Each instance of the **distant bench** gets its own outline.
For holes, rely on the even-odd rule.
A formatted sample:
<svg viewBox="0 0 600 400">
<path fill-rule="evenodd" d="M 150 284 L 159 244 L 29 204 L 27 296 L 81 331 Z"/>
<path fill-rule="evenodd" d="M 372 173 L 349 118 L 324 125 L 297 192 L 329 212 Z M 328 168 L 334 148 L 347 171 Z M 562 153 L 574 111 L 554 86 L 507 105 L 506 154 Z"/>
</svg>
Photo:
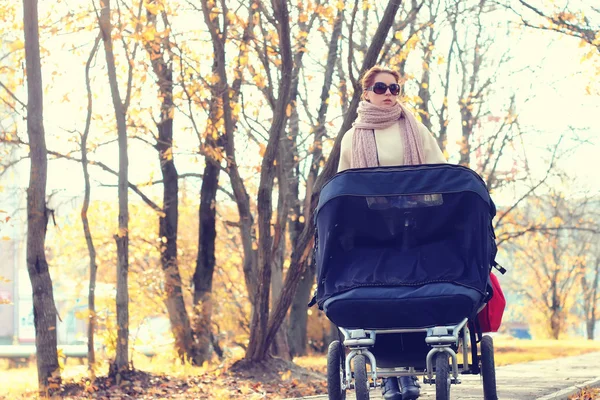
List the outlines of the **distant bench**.
<svg viewBox="0 0 600 400">
<path fill-rule="evenodd" d="M 36 353 L 36 345 L 0 345 L 0 359 L 7 359 L 16 366 L 26 364 L 28 360 L 34 358 Z M 58 345 L 59 355 L 64 363 L 69 358 L 76 358 L 82 360 L 87 358 L 87 345 Z M 133 351 L 149 357 L 153 357 L 157 354 L 157 350 L 152 346 L 134 346 Z"/>
</svg>

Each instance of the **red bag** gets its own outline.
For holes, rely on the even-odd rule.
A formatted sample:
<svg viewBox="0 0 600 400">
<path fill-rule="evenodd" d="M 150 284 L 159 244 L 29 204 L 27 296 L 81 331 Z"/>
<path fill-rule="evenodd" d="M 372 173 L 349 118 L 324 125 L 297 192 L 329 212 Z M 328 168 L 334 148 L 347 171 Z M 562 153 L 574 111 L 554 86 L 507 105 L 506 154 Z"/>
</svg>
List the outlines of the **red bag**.
<svg viewBox="0 0 600 400">
<path fill-rule="evenodd" d="M 492 273 L 490 273 L 490 281 L 493 291 L 493 295 L 484 308 L 478 313 L 478 321 L 482 332 L 497 332 L 500 327 L 504 310 L 506 305 L 506 301 L 498 280 L 496 276 Z"/>
</svg>

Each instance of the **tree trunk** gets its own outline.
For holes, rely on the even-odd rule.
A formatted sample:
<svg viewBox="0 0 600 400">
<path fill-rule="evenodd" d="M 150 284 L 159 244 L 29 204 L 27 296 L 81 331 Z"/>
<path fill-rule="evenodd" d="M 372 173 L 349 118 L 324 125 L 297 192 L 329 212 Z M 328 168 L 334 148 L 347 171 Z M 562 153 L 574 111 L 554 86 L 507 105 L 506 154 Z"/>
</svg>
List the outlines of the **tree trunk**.
<svg viewBox="0 0 600 400">
<path fill-rule="evenodd" d="M 462 84 L 459 105 L 461 115 L 462 131 L 460 158 L 459 164 L 465 166 L 469 167 L 471 159 L 471 142 L 475 127 L 478 121 L 478 115 L 474 114 L 475 104 L 480 98 L 484 85 L 479 84 L 479 76 L 482 64 L 484 51 L 480 42 L 484 26 L 481 21 L 481 15 L 483 12 L 485 0 L 480 0 L 477 17 L 475 22 L 477 25 L 477 32 L 475 36 L 473 52 L 471 65 L 472 69 L 468 70 L 464 56 L 464 50 L 459 50 L 459 56 L 462 72 Z"/>
<path fill-rule="evenodd" d="M 341 52 L 342 54 L 342 44 L 340 44 L 340 54 L 337 58 L 336 63 L 336 68 L 338 72 L 339 80 L 339 87 L 341 106 L 342 115 L 346 115 L 348 110 L 348 106 L 349 102 L 348 97 L 348 88 L 347 81 L 343 66 L 342 57 Z"/>
<path fill-rule="evenodd" d="M 118 85 L 111 33 L 113 28 L 110 19 L 110 0 L 103 0 L 99 23 L 105 50 L 108 76 L 117 125 L 119 156 L 118 194 L 119 211 L 118 222 L 118 232 L 115 236 L 117 248 L 117 286 L 116 290 L 117 334 L 116 355 L 114 367 L 111 372 L 116 375 L 119 382 L 119 372 L 128 370 L 129 311 L 128 280 L 128 223 L 129 219 L 128 208 L 128 160 L 126 114 L 126 108 L 121 100 Z"/>
<path fill-rule="evenodd" d="M 275 238 L 272 268 L 271 295 L 271 307 L 274 307 L 280 295 L 283 284 L 283 268 L 286 257 L 286 231 L 290 232 L 290 241 L 294 241 L 295 226 L 299 217 L 299 202 L 298 197 L 299 177 L 297 173 L 297 157 L 296 138 L 299 127 L 299 119 L 297 108 L 293 107 L 291 113 L 288 129 L 288 134 L 281 138 L 278 161 L 276 166 L 278 174 L 278 192 L 277 221 L 275 227 Z M 271 348 L 272 354 L 287 360 L 291 360 L 291 354 L 288 341 L 287 330 L 287 324 L 285 320 L 276 335 Z M 292 101 L 294 101 L 298 81 L 295 76 L 292 85 Z M 290 210 L 295 218 L 288 222 Z M 301 63 L 297 54 L 296 70 Z"/>
<path fill-rule="evenodd" d="M 597 259 L 596 264 L 593 285 L 591 298 L 588 300 L 590 303 L 590 313 L 589 318 L 587 324 L 587 340 L 595 340 L 596 311 L 597 307 L 597 296 L 599 279 L 600 269 L 600 263 Z"/>
<path fill-rule="evenodd" d="M 559 339 L 560 334 L 562 329 L 562 325 L 561 304 L 559 295 L 558 290 L 558 273 L 559 272 L 555 271 L 551 280 L 550 291 L 551 300 L 550 301 L 550 311 L 551 315 L 550 322 L 550 331 L 552 339 Z M 556 248 L 553 249 L 555 263 L 560 262 L 557 252 Z"/>
<path fill-rule="evenodd" d="M 271 306 L 273 307 L 280 295 L 283 284 L 283 264 L 285 257 L 285 238 L 282 236 L 280 243 L 273 256 L 272 269 L 271 294 Z M 291 353 L 287 336 L 287 321 L 284 320 L 276 335 L 271 347 L 271 354 L 286 360 L 291 360 Z"/>
<path fill-rule="evenodd" d="M 417 33 L 417 27 L 416 23 L 417 21 L 416 17 L 416 13 L 411 13 L 415 10 L 419 10 L 423 3 L 419 5 L 417 0 L 411 0 L 410 10 L 412 11 L 408 13 L 407 19 L 410 19 L 410 27 L 407 41 L 405 43 Z M 402 76 L 406 75 L 406 66 L 408 59 L 408 55 L 402 58 L 397 68 Z M 396 31 L 401 31 L 404 29 L 396 29 Z M 412 18 L 410 17 L 412 14 Z"/>
<path fill-rule="evenodd" d="M 446 153 L 447 141 L 447 133 L 449 121 L 446 114 L 448 110 L 448 98 L 450 87 L 450 80 L 454 47 L 457 40 L 457 31 L 456 27 L 457 21 L 456 22 L 457 15 L 449 13 L 449 20 L 450 18 L 453 33 L 452 40 L 449 46 L 444 82 L 442 83 L 444 91 L 443 101 L 439 113 L 439 131 L 437 138 L 438 145 L 443 153 Z"/>
<path fill-rule="evenodd" d="M 88 370 L 93 377 L 95 377 L 95 354 L 94 337 L 96 324 L 95 301 L 95 293 L 97 269 L 96 258 L 96 252 L 92 237 L 87 214 L 89 209 L 91 186 L 88 168 L 87 149 L 87 141 L 90 128 L 92 113 L 92 94 L 91 90 L 89 72 L 91 64 L 96 54 L 101 36 L 97 36 L 92 50 L 86 64 L 85 73 L 85 77 L 87 97 L 88 104 L 85 128 L 81 140 L 82 165 L 84 177 L 84 199 L 81 212 L 81 218 L 90 261 L 88 299 L 88 309 L 87 350 Z"/>
<path fill-rule="evenodd" d="M 234 128 L 236 120 L 231 109 L 231 103 L 238 100 L 241 78 L 235 81 L 232 89 L 228 88 L 227 74 L 225 68 L 226 59 L 225 50 L 226 36 L 220 33 L 227 28 L 221 28 L 213 5 L 204 0 L 201 4 L 205 22 L 209 29 L 215 54 L 211 72 L 220 79 L 211 88 L 209 119 L 206 131 L 203 136 L 204 142 L 201 146 L 205 155 L 205 166 L 200 194 L 198 251 L 194 276 L 194 332 L 198 348 L 198 361 L 209 360 L 214 336 L 212 332 L 212 312 L 213 308 L 212 289 L 213 276 L 216 263 L 215 249 L 216 233 L 216 196 L 219 185 L 220 164 L 224 151 L 230 163 L 227 168 L 238 207 L 244 259 L 243 267 L 249 298 L 253 301 L 256 288 L 254 269 L 256 258 L 253 246 L 253 221 L 250 209 L 250 202 L 235 162 L 234 139 Z M 249 40 L 253 25 L 251 16 L 244 34 L 244 43 Z M 221 13 L 226 14 L 227 10 L 223 9 Z M 224 131 L 218 129 L 223 125 Z M 240 49 L 240 57 L 244 54 Z"/>
<path fill-rule="evenodd" d="M 559 310 L 553 309 L 552 311 L 551 309 L 550 329 L 551 337 L 556 340 L 558 340 L 560 336 L 562 328 L 561 320 L 561 316 Z"/>
<path fill-rule="evenodd" d="M 162 121 L 157 124 L 159 135 L 157 146 L 163 179 L 163 207 L 164 213 L 159 219 L 159 237 L 163 240 L 160 248 L 161 258 L 161 263 L 165 276 L 166 303 L 172 330 L 175 340 L 175 347 L 181 360 L 187 358 L 196 363 L 195 352 L 190 321 L 185 305 L 182 288 L 182 281 L 178 267 L 177 252 L 178 206 L 178 175 L 172 156 L 173 119 L 166 116 L 172 109 L 172 99 L 168 95 L 163 98 Z M 172 91 L 167 94 L 172 95 Z"/>
<path fill-rule="evenodd" d="M 423 62 L 423 70 L 418 95 L 422 102 L 420 106 L 420 110 L 421 120 L 424 126 L 431 132 L 433 132 L 433 130 L 430 112 L 431 91 L 430 84 L 430 65 L 432 61 L 433 53 L 433 49 L 435 38 L 433 27 L 429 27 L 429 38 L 427 43 L 425 43 Z"/>
<path fill-rule="evenodd" d="M 168 34 L 163 37 L 156 35 L 153 42 L 146 42 L 145 46 L 155 73 L 158 79 L 158 85 L 161 101 L 161 116 L 157 124 L 158 138 L 156 146 L 163 179 L 163 212 L 159 219 L 159 228 L 161 263 L 165 276 L 166 305 L 175 342 L 175 347 L 179 356 L 182 360 L 186 358 L 197 364 L 196 354 L 190 321 L 185 305 L 182 288 L 182 281 L 178 265 L 177 254 L 178 214 L 178 173 L 174 163 L 173 150 L 173 117 L 174 113 L 173 94 L 173 62 L 170 53 L 170 38 Z M 147 11 L 148 25 L 156 29 L 157 14 Z"/>
<path fill-rule="evenodd" d="M 586 327 L 587 339 L 590 340 L 594 340 L 595 334 L 595 326 L 596 322 L 595 318 L 592 317 L 589 321 L 586 322 Z"/>
<path fill-rule="evenodd" d="M 462 133 L 460 153 L 460 159 L 459 164 L 468 167 L 470 166 L 471 144 L 471 138 L 473 131 L 473 115 L 471 111 L 473 104 L 472 100 L 469 95 L 469 98 L 464 99 L 464 103 L 461 103 L 460 108 L 461 113 L 462 129 Z"/>
<path fill-rule="evenodd" d="M 262 361 L 268 357 L 268 349 L 283 319 L 278 324 L 271 337 L 268 337 L 267 332 L 269 313 L 269 301 L 271 277 L 271 270 L 273 238 L 271 234 L 272 200 L 273 181 L 275 174 L 275 163 L 279 149 L 279 140 L 282 132 L 285 128 L 290 97 L 293 65 L 291 47 L 288 5 L 286 0 L 273 0 L 273 12 L 277 25 L 279 37 L 279 50 L 282 62 L 281 69 L 281 78 L 279 82 L 279 94 L 274 112 L 267 145 L 261 165 L 261 172 L 257 197 L 259 239 L 258 252 L 258 290 L 252 318 L 249 344 L 245 358 L 251 361 Z"/>
<path fill-rule="evenodd" d="M 303 275 L 307 260 L 310 254 L 312 241 L 314 234 L 313 213 L 318 201 L 318 196 L 323 185 L 337 170 L 340 153 L 340 146 L 343 135 L 351 126 L 356 117 L 356 111 L 360 100 L 361 90 L 358 86 L 354 88 L 354 93 L 343 121 L 342 125 L 324 169 L 316 180 L 310 199 L 307 203 L 308 208 L 306 212 L 310 217 L 306 219 L 306 223 L 302 232 L 295 244 L 291 257 L 290 266 L 286 275 L 282 293 L 269 321 L 265 342 L 270 344 L 286 315 L 291 303 L 301 277 Z M 367 70 L 377 62 L 381 50 L 398 11 L 401 1 L 389 2 L 363 62 L 361 73 Z"/>
<path fill-rule="evenodd" d="M 279 171 L 279 178 L 278 221 L 275 227 L 276 243 L 274 246 L 272 261 L 271 298 L 271 307 L 273 307 L 280 295 L 283 284 L 283 266 L 285 258 L 285 246 L 286 242 L 285 233 L 285 221 L 282 221 L 282 214 L 285 214 L 284 218 L 287 218 L 287 213 L 283 212 L 283 209 L 288 207 L 286 199 L 287 191 L 284 174 L 285 174 L 283 163 L 280 156 L 280 162 L 276 163 Z M 286 330 L 286 321 L 283 321 L 282 328 L 277 333 L 271 347 L 271 354 L 286 360 L 290 360 L 291 356 L 287 339 Z M 280 142 L 283 143 L 285 139 Z"/>
<path fill-rule="evenodd" d="M 292 356 L 301 356 L 306 355 L 308 339 L 307 338 L 307 323 L 308 319 L 307 306 L 312 294 L 312 289 L 314 282 L 316 265 L 309 259 L 307 267 L 299 282 L 298 287 L 291 306 L 289 322 L 288 339 L 290 350 Z"/>
<path fill-rule="evenodd" d="M 275 251 L 273 259 L 271 307 L 274 308 L 279 298 L 283 284 L 283 269 L 284 261 L 287 257 L 286 250 L 287 236 L 285 232 L 289 232 L 289 241 L 294 243 L 303 226 L 300 207 L 299 189 L 300 181 L 299 158 L 297 144 L 297 138 L 300 131 L 299 117 L 297 105 L 298 99 L 298 87 L 305 51 L 301 50 L 294 55 L 292 78 L 292 83 L 290 91 L 290 115 L 287 135 L 281 138 L 277 166 L 279 188 L 277 214 L 277 223 L 275 227 L 276 240 Z M 285 320 L 277 332 L 272 347 L 273 354 L 285 359 L 292 359 L 288 341 L 288 324 Z M 308 22 L 299 21 L 299 29 L 307 35 L 297 45 L 301 49 L 306 46 L 305 40 L 313 26 L 315 18 L 311 18 Z"/>
<path fill-rule="evenodd" d="M 28 99 L 27 108 L 27 129 L 30 147 L 30 155 L 31 163 L 29 184 L 27 192 L 27 268 L 32 287 L 34 322 L 36 334 L 36 359 L 40 394 L 52 394 L 61 383 L 57 352 L 57 334 L 56 323 L 57 313 L 54 301 L 52 282 L 45 256 L 45 240 L 48 218 L 48 210 L 46 206 L 47 154 L 43 121 L 43 96 L 39 41 L 38 12 L 36 0 L 23 0 L 24 19 L 25 53 Z"/>
<path fill-rule="evenodd" d="M 584 295 L 584 308 L 586 324 L 587 340 L 594 340 L 595 336 L 596 312 L 597 307 L 598 287 L 600 275 L 600 257 L 595 261 L 594 276 L 592 280 L 591 287 L 589 287 L 585 274 L 581 277 L 582 283 L 582 287 Z"/>
<path fill-rule="evenodd" d="M 206 161 L 200 193 L 198 251 L 194 276 L 194 302 L 195 322 L 194 331 L 198 344 L 198 360 L 200 364 L 210 358 L 212 314 L 212 287 L 213 275 L 216 262 L 215 251 L 216 229 L 216 194 L 218 187 L 220 167 L 217 163 L 206 156 Z"/>
<path fill-rule="evenodd" d="M 249 300 L 254 303 L 258 289 L 257 274 L 257 252 L 254 247 L 256 236 L 253 217 L 250 205 L 250 199 L 236 161 L 235 144 L 235 136 L 237 117 L 231 107 L 238 101 L 242 82 L 241 72 L 244 67 L 238 64 L 238 73 L 231 86 L 229 86 L 226 68 L 226 57 L 225 46 L 227 29 L 229 22 L 228 18 L 223 18 L 223 27 L 220 26 L 215 4 L 202 0 L 201 4 L 205 22 L 210 32 L 215 55 L 213 69 L 219 78 L 211 89 L 212 95 L 222 112 L 212 123 L 216 126 L 222 123 L 225 132 L 222 137 L 227 163 L 226 170 L 228 174 L 238 210 L 242 245 L 244 257 L 243 270 Z M 245 45 L 240 47 L 238 60 L 244 57 L 247 52 L 247 45 L 252 38 L 255 21 L 252 11 L 249 15 L 242 39 Z M 227 4 L 223 2 L 224 7 L 220 12 L 227 16 Z M 251 0 L 250 9 L 254 9 L 255 1 Z M 208 163 L 210 157 L 206 157 Z"/>
<path fill-rule="evenodd" d="M 313 146 L 311 165 L 307 182 L 307 190 L 305 198 L 304 223 L 294 223 L 290 228 L 290 235 L 292 244 L 296 242 L 305 224 L 309 223 L 310 214 L 305 211 L 310 210 L 310 201 L 313 185 L 318 175 L 323 158 L 322 141 L 326 134 L 325 126 L 334 71 L 338 60 L 339 42 L 343 21 L 344 9 L 339 9 L 334 25 L 328 48 L 328 54 L 324 81 L 320 98 L 321 102 L 318 113 Z M 292 303 L 290 313 L 288 339 L 292 356 L 305 354 L 307 342 L 307 305 L 310 298 L 316 268 L 309 260 L 309 265 L 302 277 Z M 291 127 L 292 131 L 299 131 L 296 117 L 296 125 Z"/>
</svg>

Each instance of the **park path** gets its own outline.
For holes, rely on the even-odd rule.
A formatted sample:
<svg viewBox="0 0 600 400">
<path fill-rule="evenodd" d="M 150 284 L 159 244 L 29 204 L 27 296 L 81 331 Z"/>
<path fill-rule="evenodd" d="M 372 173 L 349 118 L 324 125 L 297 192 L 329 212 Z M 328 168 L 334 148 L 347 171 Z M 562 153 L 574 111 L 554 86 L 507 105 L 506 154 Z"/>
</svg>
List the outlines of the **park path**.
<svg viewBox="0 0 600 400">
<path fill-rule="evenodd" d="M 499 400 L 535 400 L 566 399 L 580 388 L 589 385 L 600 386 L 600 351 L 581 355 L 550 360 L 538 361 L 509 365 L 496 368 L 498 396 Z M 464 400 L 483 399 L 481 376 L 463 375 L 461 379 L 462 383 L 458 385 L 453 385 L 451 391 L 451 399 Z M 420 400 L 428 400 L 435 399 L 435 387 L 422 384 Z M 327 400 L 327 394 L 321 395 L 288 400 Z M 371 399 L 376 400 L 383 399 L 380 388 L 371 391 Z M 355 399 L 353 391 L 348 391 L 348 400 Z"/>
</svg>

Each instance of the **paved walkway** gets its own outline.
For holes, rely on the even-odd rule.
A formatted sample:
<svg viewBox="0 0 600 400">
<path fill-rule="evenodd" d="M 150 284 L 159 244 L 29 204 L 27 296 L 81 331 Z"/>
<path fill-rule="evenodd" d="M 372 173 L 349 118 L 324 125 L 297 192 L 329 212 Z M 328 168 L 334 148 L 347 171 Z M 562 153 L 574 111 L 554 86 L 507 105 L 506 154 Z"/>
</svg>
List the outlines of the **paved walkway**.
<svg viewBox="0 0 600 400">
<path fill-rule="evenodd" d="M 600 385 L 600 351 L 583 355 L 543 361 L 537 361 L 500 367 L 496 368 L 498 396 L 500 400 L 535 400 L 566 399 L 576 390 L 575 386 L 582 387 L 591 383 L 596 386 Z M 463 375 L 461 379 L 462 383 L 458 385 L 452 385 L 450 398 L 464 400 L 483 399 L 481 376 Z M 428 400 L 435 399 L 435 386 L 422 384 L 420 400 Z M 377 400 L 382 399 L 380 388 L 371 391 L 371 399 Z M 306 397 L 301 399 L 325 400 L 329 397 L 325 395 Z M 354 399 L 354 393 L 351 389 L 348 393 L 348 400 Z"/>
</svg>

